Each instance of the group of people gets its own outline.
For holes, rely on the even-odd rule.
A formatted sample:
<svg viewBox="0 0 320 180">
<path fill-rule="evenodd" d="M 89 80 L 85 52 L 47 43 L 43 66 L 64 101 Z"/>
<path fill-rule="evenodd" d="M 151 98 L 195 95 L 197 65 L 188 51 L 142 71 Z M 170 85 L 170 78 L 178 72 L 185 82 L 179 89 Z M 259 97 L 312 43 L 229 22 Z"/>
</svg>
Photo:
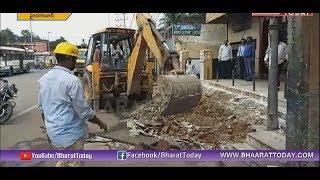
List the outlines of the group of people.
<svg viewBox="0 0 320 180">
<path fill-rule="evenodd" d="M 253 75 L 254 77 L 253 71 L 255 59 L 255 45 L 251 36 L 246 39 L 241 39 L 241 44 L 238 48 L 237 57 L 237 63 L 233 60 L 232 49 L 230 45 L 228 44 L 228 40 L 225 40 L 224 44 L 220 46 L 218 56 L 218 74 L 220 79 L 226 79 L 231 78 L 232 74 L 232 70 L 235 68 L 235 64 L 237 64 L 238 71 L 237 72 L 238 78 L 243 79 L 247 81 L 252 81 Z M 288 48 L 285 40 L 286 39 L 279 35 L 278 54 L 278 88 L 280 85 L 280 75 L 282 70 L 286 70 L 287 63 L 288 57 Z M 270 42 L 265 54 L 265 58 L 264 59 L 266 66 L 270 67 Z"/>
<path fill-rule="evenodd" d="M 244 72 L 239 76 L 245 76 L 242 78 L 248 81 L 251 81 L 253 76 L 253 69 L 255 53 L 255 46 L 253 42 L 253 38 L 251 37 L 246 38 L 248 39 L 242 39 L 238 50 L 237 57 L 240 62 L 240 69 L 244 70 Z M 218 56 L 218 75 L 220 79 L 226 79 L 231 78 L 232 74 L 232 70 L 233 70 L 235 66 L 234 59 L 232 53 L 232 47 L 228 44 L 228 40 L 225 40 L 224 44 L 220 46 Z"/>
</svg>

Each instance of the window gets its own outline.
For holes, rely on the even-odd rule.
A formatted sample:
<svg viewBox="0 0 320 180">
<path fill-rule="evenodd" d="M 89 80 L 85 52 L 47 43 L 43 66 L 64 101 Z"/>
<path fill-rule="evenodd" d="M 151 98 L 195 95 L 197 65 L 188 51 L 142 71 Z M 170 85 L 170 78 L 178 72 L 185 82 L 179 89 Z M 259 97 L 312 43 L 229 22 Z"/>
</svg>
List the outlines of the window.
<svg viewBox="0 0 320 180">
<path fill-rule="evenodd" d="M 82 50 L 80 50 L 79 53 L 79 59 L 83 59 L 81 60 L 86 59 L 86 54 L 85 56 L 86 51 Z"/>
<path fill-rule="evenodd" d="M 87 53 L 86 57 L 85 66 L 86 66 L 92 63 L 91 60 L 91 59 L 93 52 L 93 38 L 91 37 L 89 41 Z"/>
<path fill-rule="evenodd" d="M 105 33 L 103 37 L 102 46 L 102 60 L 103 64 L 108 66 L 112 69 L 126 69 L 127 65 L 128 59 L 131 53 L 132 43 L 132 39 L 131 37 L 127 35 L 115 34 L 109 34 Z"/>
</svg>

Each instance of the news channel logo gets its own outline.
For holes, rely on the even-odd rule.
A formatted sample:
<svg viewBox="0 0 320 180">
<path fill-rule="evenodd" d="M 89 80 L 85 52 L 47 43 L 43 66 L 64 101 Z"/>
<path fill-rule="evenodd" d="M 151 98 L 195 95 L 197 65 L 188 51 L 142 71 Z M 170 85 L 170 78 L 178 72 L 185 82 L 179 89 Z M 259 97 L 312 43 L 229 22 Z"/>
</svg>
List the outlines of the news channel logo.
<svg viewBox="0 0 320 180">
<path fill-rule="evenodd" d="M 127 158 L 127 151 L 117 151 L 117 160 L 126 160 Z"/>
</svg>

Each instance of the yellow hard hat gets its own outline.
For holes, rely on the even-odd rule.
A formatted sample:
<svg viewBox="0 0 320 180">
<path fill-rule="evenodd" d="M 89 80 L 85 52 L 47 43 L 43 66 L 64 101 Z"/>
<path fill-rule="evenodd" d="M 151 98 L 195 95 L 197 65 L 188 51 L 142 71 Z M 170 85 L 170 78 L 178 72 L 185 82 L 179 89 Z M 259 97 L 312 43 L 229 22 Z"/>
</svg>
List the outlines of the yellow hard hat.
<svg viewBox="0 0 320 180">
<path fill-rule="evenodd" d="M 77 57 L 77 59 L 79 55 L 79 51 L 78 48 L 74 45 L 70 43 L 66 42 L 61 42 L 63 43 L 59 43 L 56 47 L 53 53 L 56 54 L 68 55 L 70 56 Z"/>
</svg>

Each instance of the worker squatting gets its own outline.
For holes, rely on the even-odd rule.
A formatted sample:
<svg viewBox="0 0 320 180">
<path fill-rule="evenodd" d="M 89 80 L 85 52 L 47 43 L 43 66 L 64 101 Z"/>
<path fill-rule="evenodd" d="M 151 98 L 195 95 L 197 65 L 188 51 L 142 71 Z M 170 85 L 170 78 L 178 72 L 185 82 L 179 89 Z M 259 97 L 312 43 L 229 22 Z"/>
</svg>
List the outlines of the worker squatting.
<svg viewBox="0 0 320 180">
<path fill-rule="evenodd" d="M 57 152 L 55 153 L 32 153 L 32 159 L 92 159 L 92 154 L 84 153 L 63 153 Z"/>
</svg>

